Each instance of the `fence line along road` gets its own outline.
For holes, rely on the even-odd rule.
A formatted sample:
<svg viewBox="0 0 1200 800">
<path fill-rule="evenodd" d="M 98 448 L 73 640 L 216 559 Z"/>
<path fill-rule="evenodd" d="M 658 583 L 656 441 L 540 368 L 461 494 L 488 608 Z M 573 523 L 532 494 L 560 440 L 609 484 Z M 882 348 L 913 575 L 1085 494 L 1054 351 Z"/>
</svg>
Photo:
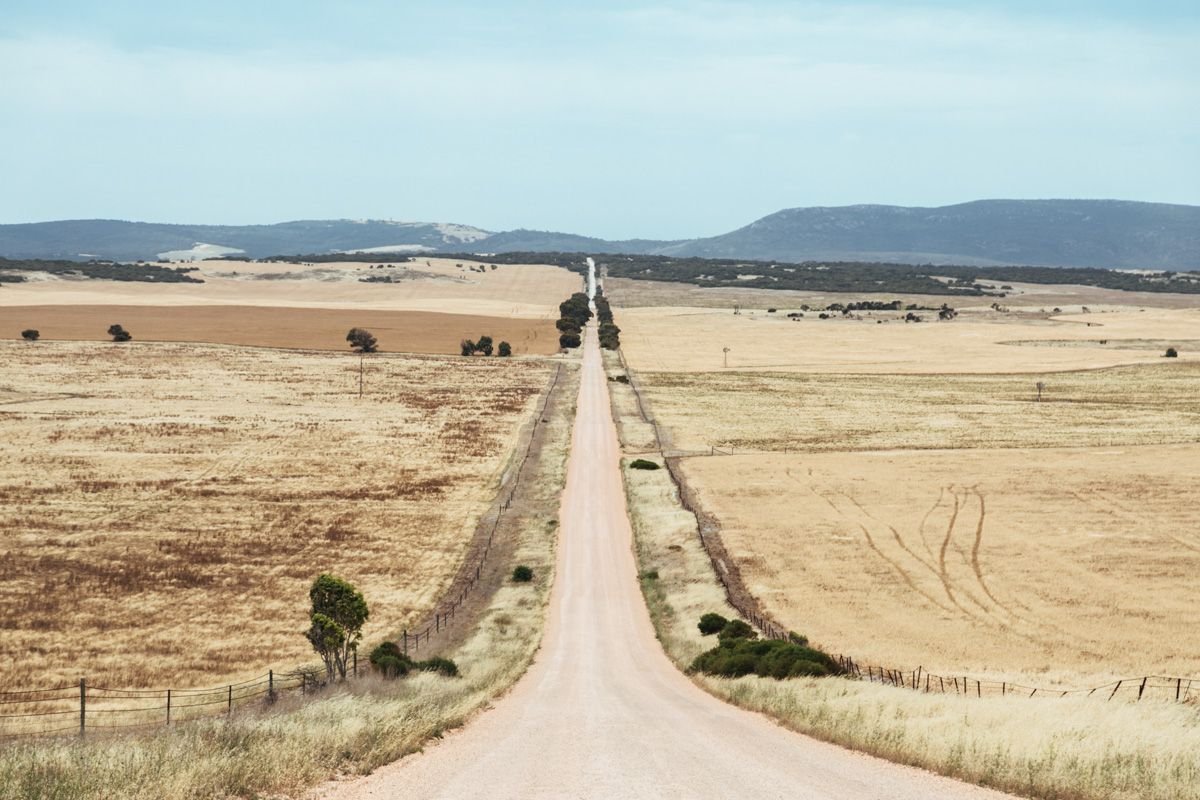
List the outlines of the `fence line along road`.
<svg viewBox="0 0 1200 800">
<path fill-rule="evenodd" d="M 1200 679 L 1174 676 L 1144 676 L 1122 679 L 1100 686 L 1083 689 L 1055 689 L 994 680 L 983 680 L 963 675 L 938 675 L 918 667 L 914 670 L 864 664 L 849 656 L 834 655 L 844 674 L 858 679 L 928 693 L 954 694 L 965 697 L 1057 697 L 1080 696 L 1137 701 L 1154 698 L 1181 703 L 1200 703 Z M 728 554 L 719 535 L 720 523 L 700 507 L 678 466 L 678 459 L 690 457 L 789 453 L 787 445 L 781 450 L 736 450 L 732 445 L 712 446 L 706 451 L 673 450 L 665 445 L 668 440 L 644 400 L 637 378 L 628 367 L 622 352 L 618 351 L 620 362 L 635 396 L 639 417 L 652 427 L 656 444 L 683 508 L 696 518 L 700 539 L 730 605 L 769 639 L 789 640 L 792 634 L 771 616 L 745 586 L 736 563 Z"/>
<path fill-rule="evenodd" d="M 18 737 L 154 728 L 192 720 L 232 714 L 235 709 L 273 703 L 286 693 L 305 695 L 324 686 L 324 664 L 281 671 L 269 670 L 266 674 L 246 681 L 207 688 L 126 689 L 97 686 L 82 678 L 77 683 L 45 688 L 0 692 L 0 741 Z M 502 484 L 493 519 L 480 522 L 490 527 L 475 559 L 464 562 L 459 574 L 459 589 L 452 599 L 445 599 L 435 607 L 435 614 L 426 627 L 414 632 L 404 631 L 399 642 L 405 652 L 418 652 L 423 642 L 427 649 L 431 638 L 446 630 L 483 574 L 497 531 L 522 482 L 545 413 L 560 381 L 563 365 L 559 364 L 541 399 L 529 431 L 528 442 L 506 485 Z M 359 677 L 358 655 L 356 651 L 346 673 L 348 678 Z"/>
<path fill-rule="evenodd" d="M 99 731 L 170 726 L 175 723 L 228 714 L 252 704 L 272 704 L 285 693 L 305 694 L 321 687 L 325 668 L 320 666 L 294 668 L 285 672 L 268 671 L 265 675 L 241 682 L 206 688 L 124 689 L 95 685 L 82 678 L 75 684 L 37 689 L 0 692 L 0 739 L 76 732 L 81 735 Z M 358 675 L 356 655 L 349 674 Z"/>
</svg>

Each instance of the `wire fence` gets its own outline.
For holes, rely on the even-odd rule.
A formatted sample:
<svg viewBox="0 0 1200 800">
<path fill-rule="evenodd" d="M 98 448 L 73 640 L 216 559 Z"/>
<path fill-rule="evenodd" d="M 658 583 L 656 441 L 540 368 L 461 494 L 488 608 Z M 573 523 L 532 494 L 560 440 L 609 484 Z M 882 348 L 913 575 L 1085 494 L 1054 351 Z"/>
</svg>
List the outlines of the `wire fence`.
<svg viewBox="0 0 1200 800">
<path fill-rule="evenodd" d="M 0 692 L 0 739 L 30 736 L 93 732 L 169 726 L 181 722 L 228 714 L 251 705 L 274 704 L 284 693 L 305 694 L 316 691 L 324 685 L 325 670 L 323 666 L 297 668 L 283 672 L 269 671 L 264 675 L 241 682 L 206 688 L 127 689 L 91 684 L 82 677 L 78 683 L 38 689 Z M 356 656 L 351 670 L 355 677 L 358 673 Z"/>
<path fill-rule="evenodd" d="M 302 695 L 313 693 L 326 686 L 326 668 L 322 665 L 296 667 L 285 671 L 270 670 L 257 678 L 210 688 L 124 689 L 93 684 L 82 678 L 76 683 L 44 688 L 0 692 L 0 741 L 22 737 L 158 728 L 198 719 L 233 714 L 235 710 L 272 704 L 285 694 Z M 482 578 L 502 522 L 522 484 L 548 407 L 561 381 L 562 365 L 558 365 L 538 405 L 526 445 L 514 467 L 508 471 L 493 509 L 478 525 L 475 545 L 428 624 L 415 632 L 404 631 L 399 641 L 405 653 L 428 649 L 433 638 L 446 631 Z M 347 678 L 359 678 L 358 655 L 355 651 L 347 670 Z"/>
<path fill-rule="evenodd" d="M 527 465 L 534 450 L 540 428 L 546 421 L 546 411 L 560 383 L 563 365 L 559 364 L 543 396 L 528 435 L 528 442 L 508 481 L 503 482 L 499 498 L 493 510 L 481 521 L 479 530 L 485 535 L 477 535 L 473 555 L 467 558 L 452 584 L 449 594 L 435 609 L 433 616 L 424 626 L 412 631 L 404 629 L 398 642 L 404 654 L 419 653 L 423 642 L 428 650 L 431 639 L 445 631 L 466 602 L 472 590 L 481 580 L 497 534 L 524 480 Z"/>
<path fill-rule="evenodd" d="M 862 680 L 929 693 L 954 694 L 966 697 L 1057 697 L 1080 696 L 1137 701 L 1151 698 L 1182 703 L 1200 703 L 1200 679 L 1174 676 L 1144 676 L 1120 679 L 1100 686 L 1078 689 L 1035 687 L 1013 682 L 980 679 L 962 675 L 942 675 L 926 671 L 923 667 L 901 669 L 862 663 L 850 656 L 834 655 L 845 675 Z M 679 458 L 709 455 L 753 454 L 771 452 L 730 446 L 711 446 L 709 451 L 678 451 L 668 447 L 669 440 L 648 410 L 636 377 L 628 368 L 621 353 L 620 362 L 634 394 L 640 418 L 652 427 L 655 441 L 682 507 L 696 518 L 700 539 L 730 605 L 767 638 L 785 640 L 792 638 L 791 632 L 772 617 L 746 587 L 735 560 L 730 557 L 721 539 L 719 522 L 702 508 L 678 466 Z"/>
</svg>

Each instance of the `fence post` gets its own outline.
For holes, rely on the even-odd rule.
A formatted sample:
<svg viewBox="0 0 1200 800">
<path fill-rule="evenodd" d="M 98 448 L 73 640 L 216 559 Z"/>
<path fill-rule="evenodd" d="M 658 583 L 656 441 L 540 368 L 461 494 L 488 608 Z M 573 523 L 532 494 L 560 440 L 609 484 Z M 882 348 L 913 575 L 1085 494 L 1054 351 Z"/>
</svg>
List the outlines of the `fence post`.
<svg viewBox="0 0 1200 800">
<path fill-rule="evenodd" d="M 1139 701 L 1142 697 L 1148 681 L 1148 676 L 1143 678 L 1139 687 L 1137 700 Z"/>
<path fill-rule="evenodd" d="M 268 675 L 268 702 L 272 704 L 275 700 L 273 676 L 273 669 L 270 669 Z"/>
<path fill-rule="evenodd" d="M 1177 677 L 1177 685 L 1176 689 L 1175 698 L 1176 702 L 1179 702 L 1180 698 L 1182 679 Z"/>
<path fill-rule="evenodd" d="M 86 679 L 81 677 L 79 683 L 80 711 L 80 737 L 84 736 L 86 725 Z"/>
<path fill-rule="evenodd" d="M 227 713 L 232 713 L 232 684 L 228 688 L 228 702 Z"/>
<path fill-rule="evenodd" d="M 407 629 L 404 629 L 402 637 L 403 641 L 403 651 L 406 656 L 408 653 L 408 636 Z"/>
<path fill-rule="evenodd" d="M 172 689 L 166 689 L 166 723 L 168 727 L 171 721 Z"/>
<path fill-rule="evenodd" d="M 1113 690 L 1108 699 L 1111 700 L 1115 695 L 1121 686 L 1123 681 L 1119 680 Z"/>
</svg>

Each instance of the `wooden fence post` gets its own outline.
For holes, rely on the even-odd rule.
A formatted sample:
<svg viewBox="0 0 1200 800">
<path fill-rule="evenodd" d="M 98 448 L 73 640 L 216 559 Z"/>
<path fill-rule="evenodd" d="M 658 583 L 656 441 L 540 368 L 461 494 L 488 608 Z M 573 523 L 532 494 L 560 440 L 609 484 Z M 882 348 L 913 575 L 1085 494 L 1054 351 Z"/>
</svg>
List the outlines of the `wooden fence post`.
<svg viewBox="0 0 1200 800">
<path fill-rule="evenodd" d="M 228 688 L 228 700 L 227 713 L 232 713 L 232 684 Z"/>
<path fill-rule="evenodd" d="M 80 711 L 80 737 L 84 736 L 86 727 L 86 680 L 81 677 L 79 683 Z"/>
<path fill-rule="evenodd" d="M 408 636 L 407 629 L 404 629 L 402 637 L 403 641 L 403 651 L 406 656 L 408 653 Z"/>
<path fill-rule="evenodd" d="M 1121 686 L 1124 680 L 1119 680 L 1113 690 L 1108 699 L 1111 700 L 1115 695 Z"/>
<path fill-rule="evenodd" d="M 166 689 L 166 725 L 169 726 L 171 721 L 172 689 Z"/>
<path fill-rule="evenodd" d="M 1182 679 L 1177 677 L 1177 685 L 1175 694 L 1175 698 L 1176 702 L 1179 702 L 1180 698 Z"/>
<path fill-rule="evenodd" d="M 1143 678 L 1139 687 L 1137 700 L 1139 701 L 1142 697 L 1148 681 L 1148 676 Z"/>
<path fill-rule="evenodd" d="M 270 669 L 268 675 L 268 703 L 275 703 L 275 695 L 273 677 L 273 669 Z"/>
</svg>

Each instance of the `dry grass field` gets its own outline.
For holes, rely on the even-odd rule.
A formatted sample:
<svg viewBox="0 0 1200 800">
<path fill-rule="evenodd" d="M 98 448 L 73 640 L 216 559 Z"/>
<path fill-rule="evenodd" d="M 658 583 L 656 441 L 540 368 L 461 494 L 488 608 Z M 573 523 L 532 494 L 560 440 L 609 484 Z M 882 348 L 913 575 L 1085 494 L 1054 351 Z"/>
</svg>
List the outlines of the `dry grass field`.
<svg viewBox="0 0 1200 800">
<path fill-rule="evenodd" d="M 684 470 L 706 509 L 721 519 L 723 542 L 739 563 L 749 589 L 787 626 L 866 662 L 1044 686 L 1085 687 L 1142 674 L 1200 676 L 1200 629 L 1190 623 L 1200 605 L 1200 538 L 1194 505 L 1187 501 L 1200 471 L 1200 444 L 1159 447 L 844 453 L 688 459 Z"/>
<path fill-rule="evenodd" d="M 97 684 L 116 686 L 210 685 L 312 660 L 304 638 L 308 585 L 319 572 L 332 571 L 360 586 L 372 608 L 368 641 L 396 632 L 430 609 L 460 564 L 477 519 L 489 505 L 522 424 L 548 381 L 552 365 L 543 361 L 376 356 L 367 360 L 366 397 L 357 399 L 358 357 L 184 344 L 0 343 L 0 605 L 0 689 L 59 684 L 86 675 Z"/>
<path fill-rule="evenodd" d="M 998 657 L 1007 667 L 1036 666 L 1026 651 L 1045 654 L 1050 664 L 1087 665 L 1082 648 L 1095 644 L 1113 664 L 1141 663 L 1117 648 L 1147 646 L 1161 665 L 1184 665 L 1197 648 L 1187 644 L 1191 604 L 1179 591 L 1196 571 L 1191 549 L 1158 546 L 1158 563 L 1144 553 L 1150 536 L 1141 525 L 1119 522 L 1116 502 L 1141 501 L 1165 523 L 1188 516 L 1188 504 L 1169 493 L 1186 491 L 1196 448 L 1169 446 L 1155 456 L 1149 447 L 1121 475 L 1166 478 L 1162 490 L 1116 485 L 1104 474 L 1110 496 L 1091 496 L 1087 478 L 1113 464 L 1086 451 L 1008 451 L 1019 468 L 1018 453 L 1043 466 L 1024 484 L 1014 475 L 990 483 L 978 509 L 963 501 L 946 553 L 951 593 L 978 618 L 991 593 L 1006 602 L 1024 618 L 978 624 L 930 604 L 921 615 L 906 613 L 926 602 L 864 543 L 869 531 L 881 551 L 918 578 L 938 601 L 950 607 L 943 583 L 921 574 L 920 560 L 938 565 L 956 494 L 967 495 L 966 476 L 953 471 L 967 463 L 995 478 L 986 455 L 1003 457 L 1005 451 L 790 455 L 804 480 L 828 479 L 818 490 L 831 493 L 831 505 L 798 485 L 780 486 L 759 463 L 781 464 L 783 456 L 684 459 L 689 472 L 701 472 L 730 495 L 740 491 L 737 514 L 773 516 L 770 536 L 744 529 L 740 541 L 787 560 L 787 575 L 742 553 L 742 572 L 753 571 L 752 587 L 811 634 L 827 643 L 853 638 L 870 652 L 886 653 L 892 662 L 917 650 L 980 665 Z M 860 681 L 813 679 L 718 678 L 697 676 L 696 681 L 719 697 L 770 716 L 797 731 L 906 764 L 1042 800 L 1195 800 L 1200 797 L 1200 733 L 1195 707 L 1158 702 L 1107 702 L 1093 698 L 966 697 L 923 693 Z M 700 615 L 711 610 L 733 616 L 696 533 L 696 519 L 682 508 L 666 471 L 625 471 L 638 559 L 644 593 L 661 642 L 682 669 L 711 644 L 695 627 Z M 1124 589 L 1147 568 L 1155 570 L 1153 585 L 1176 592 L 1168 609 Z M 613 400 L 623 431 L 641 440 L 641 426 L 627 397 Z M 1037 517 L 1019 522 L 1022 531 L 1035 530 L 1019 540 L 995 525 L 1014 523 L 1036 500 L 1069 505 L 1036 509 Z M 979 562 L 989 565 L 981 582 L 968 564 L 984 503 L 987 509 Z M 1066 486 L 1088 492 L 1080 499 L 1035 478 L 1082 468 Z M 1081 577 L 1093 592 L 1115 587 L 1117 598 L 1093 594 L 1075 604 L 1066 584 Z M 1158 636 L 1184 639 L 1177 650 L 1135 630 L 1143 611 Z M 1081 511 L 1100 537 L 1068 531 L 1065 514 Z M 936 509 L 927 491 L 930 478 L 956 482 Z M 1044 583 L 998 568 L 997 557 L 1034 568 Z M 1052 622 L 1071 631 L 1062 662 L 1057 647 L 1036 640 L 1057 635 Z M 1034 565 L 1032 553 L 1067 559 L 1051 565 Z M 862 476 L 862 457 L 888 464 Z M 924 513 L 944 524 L 941 541 L 932 532 Z M 939 636 L 957 624 L 958 645 Z M 930 559 L 919 535 L 924 529 L 935 558 Z M 1038 673 L 1040 681 L 1081 676 Z M 1032 611 L 1052 616 L 1030 626 Z M 1008 643 L 1018 651 L 1010 659 L 999 643 Z M 1106 634 L 1104 625 L 1121 626 L 1117 637 Z M 895 516 L 897 527 L 871 518 Z M 983 660 L 972 654 L 970 646 L 985 648 Z"/>
<path fill-rule="evenodd" d="M 1174 342 L 1182 361 L 1200 358 L 1200 309 L 1094 309 L 1089 313 L 1065 313 L 1051 316 L 965 312 L 952 322 L 938 322 L 932 312 L 922 312 L 929 321 L 905 324 L 902 312 L 864 314 L 863 320 L 837 319 L 819 320 L 812 311 L 799 321 L 786 319 L 787 307 L 773 314 L 690 308 L 635 308 L 618 310 L 615 321 L 622 329 L 622 345 L 631 368 L 643 371 L 670 372 L 731 371 L 894 374 L 1015 373 L 1089 369 L 1131 364 L 1160 362 L 1165 348 L 1146 349 L 1148 342 Z"/>
<path fill-rule="evenodd" d="M 27 305 L 127 305 L 176 306 L 221 305 L 421 311 L 486 316 L 557 320 L 557 305 L 581 286 L 579 276 L 558 267 L 542 265 L 498 265 L 495 270 L 485 263 L 422 258 L 405 264 L 388 264 L 382 259 L 374 264 L 353 262 L 312 264 L 258 263 L 216 261 L 196 262 L 197 271 L 189 273 L 205 282 L 165 284 L 68 279 L 48 276 L 22 284 L 5 284 L 0 294 L 0 307 Z M 387 279 L 392 282 L 361 282 L 362 278 Z"/>
<path fill-rule="evenodd" d="M 120 305 L 57 305 L 0 307 L 0 318 L 5 326 L 0 338 L 19 339 L 21 330 L 35 328 L 44 340 L 107 341 L 107 326 L 119 322 L 139 341 L 198 342 L 269 347 L 349 351 L 345 335 L 351 327 L 365 327 L 378 338 L 381 351 L 458 355 L 461 341 L 490 334 L 496 343 L 509 341 L 515 355 L 549 355 L 558 351 L 558 332 L 549 320 L 512 316 L 488 316 L 404 310 L 399 311 L 322 308 L 224 305 L 180 306 Z"/>
<path fill-rule="evenodd" d="M 1032 374 L 951 374 L 939 375 L 804 373 L 640 373 L 647 399 L 674 448 L 706 452 L 714 445 L 725 449 L 835 451 L 1001 447 L 1109 446 L 1200 442 L 1200 409 L 1195 402 L 1200 385 L 1200 363 L 1159 358 L 1155 364 L 1097 370 Z M 1044 383 L 1042 402 L 1037 402 L 1037 382 Z"/>
<path fill-rule="evenodd" d="M 762 312 L 775 306 L 784 314 L 806 304 L 814 308 L 865 299 L 862 294 L 732 287 L 704 287 L 694 284 L 606 277 L 603 288 L 614 305 L 624 308 L 659 307 L 732 309 L 735 302 L 743 309 Z M 1153 292 L 1129 292 L 1088 286 L 1015 283 L 1004 298 L 993 296 L 964 296 L 951 298 L 945 295 L 898 294 L 878 295 L 868 299 L 889 300 L 900 299 L 903 303 L 937 307 L 947 302 L 959 309 L 986 309 L 996 302 L 1016 310 L 1034 311 L 1056 307 L 1096 307 L 1195 308 L 1199 300 L 1197 295 Z"/>
<path fill-rule="evenodd" d="M 1062 687 L 1089 686 L 1132 675 L 1163 674 L 1200 678 L 1200 635 L 1188 621 L 1200 606 L 1198 517 L 1189 499 L 1200 465 L 1200 367 L 1186 344 L 1200 339 L 1200 310 L 1092 308 L 1091 312 L 1040 318 L 981 312 L 951 321 L 914 324 L 865 320 L 803 320 L 682 308 L 625 308 L 618 316 L 627 357 L 670 451 L 688 453 L 679 463 L 705 511 L 713 514 L 749 588 L 780 621 L 832 650 L 890 666 Z M 634 422 L 626 442 L 629 453 L 653 447 Z M 1179 343 L 1181 358 L 1162 358 L 1163 342 Z M 720 367 L 722 341 L 730 344 L 730 368 Z"/>
</svg>

